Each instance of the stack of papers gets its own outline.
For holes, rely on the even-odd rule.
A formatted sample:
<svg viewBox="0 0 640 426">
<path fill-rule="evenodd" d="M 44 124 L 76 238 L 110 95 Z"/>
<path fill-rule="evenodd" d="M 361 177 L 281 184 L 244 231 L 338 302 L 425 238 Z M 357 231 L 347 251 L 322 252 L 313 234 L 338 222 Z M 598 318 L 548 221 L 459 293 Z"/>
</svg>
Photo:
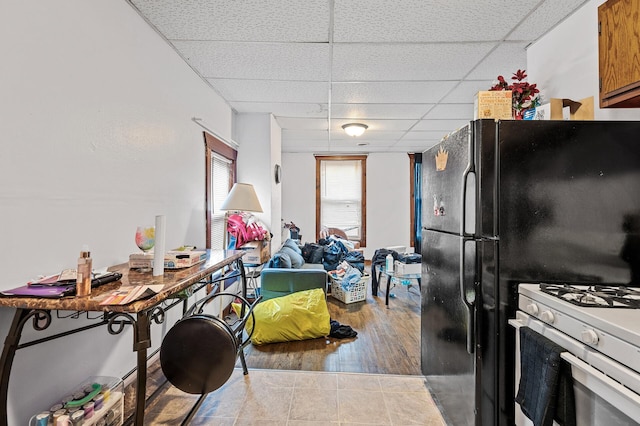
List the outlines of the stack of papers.
<svg viewBox="0 0 640 426">
<path fill-rule="evenodd" d="M 151 285 L 129 286 L 123 286 L 118 289 L 113 291 L 108 297 L 99 304 L 101 305 L 124 305 L 139 299 L 150 297 L 160 292 L 165 285 L 159 284 L 161 285 Z"/>
</svg>

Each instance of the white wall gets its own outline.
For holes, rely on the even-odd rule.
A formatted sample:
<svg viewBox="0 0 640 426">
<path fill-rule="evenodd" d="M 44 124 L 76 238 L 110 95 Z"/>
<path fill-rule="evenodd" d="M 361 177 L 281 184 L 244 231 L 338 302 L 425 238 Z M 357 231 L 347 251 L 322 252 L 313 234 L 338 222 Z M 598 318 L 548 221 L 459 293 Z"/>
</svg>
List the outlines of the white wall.
<svg viewBox="0 0 640 426">
<path fill-rule="evenodd" d="M 253 184 L 264 212 L 260 213 L 254 213 L 256 217 L 262 221 L 273 235 L 272 244 L 272 251 L 277 250 L 281 242 L 281 185 L 276 185 L 273 172 L 275 164 L 280 163 L 281 141 L 281 130 L 273 116 L 269 114 L 237 114 L 235 124 L 235 138 L 240 145 L 238 152 L 238 164 L 244 166 L 238 169 L 238 182 Z"/>
<path fill-rule="evenodd" d="M 282 205 L 282 218 L 285 223 L 293 222 L 300 228 L 300 232 L 303 242 L 315 242 L 315 159 L 313 155 L 308 153 L 282 153 Z"/>
<path fill-rule="evenodd" d="M 597 29 L 598 25 L 597 8 L 605 1 L 601 0 L 591 0 L 557 27 L 528 48 L 527 55 L 529 82 L 537 84 L 544 99 L 557 98 L 568 98 L 576 101 L 593 95 L 595 104 L 594 119 L 599 120 L 640 120 L 640 109 L 599 108 L 598 34 Z"/>
<path fill-rule="evenodd" d="M 275 164 L 281 165 L 282 161 L 282 130 L 278 124 L 274 116 L 270 114 L 270 134 L 271 146 L 269 169 L 267 174 L 264 178 L 268 180 L 271 184 L 271 207 L 272 229 L 273 236 L 272 245 L 272 253 L 282 244 L 282 231 L 283 224 L 282 213 L 282 183 L 275 183 Z"/>
<path fill-rule="evenodd" d="M 0 145 L 0 256 L 3 274 L 0 289 L 13 288 L 40 274 L 47 274 L 74 267 L 82 244 L 90 245 L 95 268 L 128 261 L 128 254 L 138 251 L 133 239 L 137 225 L 153 224 L 155 214 L 167 215 L 167 248 L 187 243 L 205 247 L 204 172 L 204 146 L 201 128 L 190 120 L 199 116 L 222 137 L 231 138 L 232 111 L 146 23 L 125 1 L 101 0 L 61 0 L 49 3 L 37 0 L 4 0 L 0 11 Z M 136 365 L 130 329 L 120 336 L 110 336 L 104 327 L 18 351 L 9 387 L 8 424 L 26 424 L 30 415 L 49 406 L 56 397 L 92 375 L 122 376 Z M 164 326 L 153 326 L 152 351 L 160 345 L 162 333 L 170 327 L 177 314 L 172 312 Z M 0 307 L 0 336 L 5 336 L 14 310 Z M 66 329 L 71 324 L 83 324 L 86 320 L 54 319 L 50 330 Z M 35 332 L 27 325 L 27 339 L 48 334 Z"/>
<path fill-rule="evenodd" d="M 408 248 L 410 243 L 410 182 L 409 159 L 407 153 L 370 153 L 367 159 L 367 244 L 365 250 L 365 258 L 370 260 L 377 248 L 402 245 Z M 283 166 L 282 203 L 282 216 L 285 222 L 293 222 L 298 226 L 305 242 L 315 241 L 315 159 L 312 153 L 282 153 Z"/>
</svg>

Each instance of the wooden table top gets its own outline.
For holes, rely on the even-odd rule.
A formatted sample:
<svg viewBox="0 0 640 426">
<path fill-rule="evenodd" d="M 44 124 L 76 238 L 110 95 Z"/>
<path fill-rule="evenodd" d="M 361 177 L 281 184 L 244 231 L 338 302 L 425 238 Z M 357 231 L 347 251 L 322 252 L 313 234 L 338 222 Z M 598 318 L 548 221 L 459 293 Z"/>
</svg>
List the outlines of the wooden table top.
<svg viewBox="0 0 640 426">
<path fill-rule="evenodd" d="M 108 271 L 114 271 L 122 274 L 121 280 L 92 289 L 91 295 L 87 297 L 81 297 L 71 296 L 58 299 L 17 296 L 0 296 L 0 306 L 25 309 L 84 311 L 119 312 L 136 313 L 149 309 L 175 294 L 190 287 L 204 278 L 241 258 L 247 252 L 230 250 L 208 250 L 206 261 L 188 268 L 171 270 L 165 269 L 163 275 L 154 277 L 151 272 L 141 273 L 128 267 L 128 263 L 119 264 L 108 268 Z M 135 301 L 126 305 L 99 305 L 103 300 L 120 287 L 130 285 L 163 285 L 163 289 L 153 297 Z"/>
</svg>

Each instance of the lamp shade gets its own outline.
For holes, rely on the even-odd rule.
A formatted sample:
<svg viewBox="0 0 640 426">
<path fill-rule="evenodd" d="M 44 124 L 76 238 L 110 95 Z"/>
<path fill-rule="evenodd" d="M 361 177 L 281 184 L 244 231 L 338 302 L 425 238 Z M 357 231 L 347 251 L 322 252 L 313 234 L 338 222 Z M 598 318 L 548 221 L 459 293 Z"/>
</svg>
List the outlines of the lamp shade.
<svg viewBox="0 0 640 426">
<path fill-rule="evenodd" d="M 356 137 L 362 135 L 364 132 L 368 127 L 367 125 L 360 123 L 349 123 L 342 126 L 346 133 L 350 136 Z"/>
<path fill-rule="evenodd" d="M 220 210 L 227 211 L 238 211 L 259 212 L 263 212 L 262 208 L 252 185 L 244 183 L 235 183 L 221 207 Z"/>
</svg>

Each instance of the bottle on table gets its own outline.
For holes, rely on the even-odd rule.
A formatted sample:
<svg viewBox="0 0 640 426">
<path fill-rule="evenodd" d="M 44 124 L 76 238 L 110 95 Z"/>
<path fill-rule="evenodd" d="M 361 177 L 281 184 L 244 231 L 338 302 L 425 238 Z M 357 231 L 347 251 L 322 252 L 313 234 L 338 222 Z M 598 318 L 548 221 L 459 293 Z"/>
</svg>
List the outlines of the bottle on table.
<svg viewBox="0 0 640 426">
<path fill-rule="evenodd" d="M 91 291 L 92 269 L 92 261 L 88 247 L 85 245 L 83 247 L 78 260 L 76 288 L 76 295 L 80 297 L 90 296 Z"/>
</svg>

